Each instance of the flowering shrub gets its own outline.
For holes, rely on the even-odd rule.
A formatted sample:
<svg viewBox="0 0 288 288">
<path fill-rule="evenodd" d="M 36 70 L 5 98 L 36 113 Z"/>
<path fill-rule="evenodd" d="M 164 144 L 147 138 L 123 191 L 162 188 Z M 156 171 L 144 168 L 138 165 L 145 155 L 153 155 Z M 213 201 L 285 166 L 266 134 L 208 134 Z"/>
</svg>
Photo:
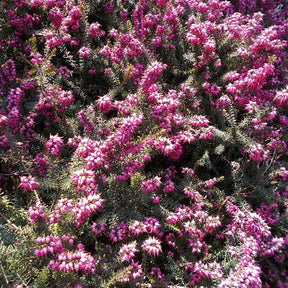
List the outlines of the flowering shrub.
<svg viewBox="0 0 288 288">
<path fill-rule="evenodd" d="M 287 3 L 283 1 L 161 0 L 122 1 L 100 0 L 5 0 L 0 3 L 1 26 L 0 31 L 0 183 L 1 203 L 0 224 L 1 282 L 6 287 L 259 287 L 287 287 L 288 201 L 287 126 L 288 40 Z"/>
</svg>

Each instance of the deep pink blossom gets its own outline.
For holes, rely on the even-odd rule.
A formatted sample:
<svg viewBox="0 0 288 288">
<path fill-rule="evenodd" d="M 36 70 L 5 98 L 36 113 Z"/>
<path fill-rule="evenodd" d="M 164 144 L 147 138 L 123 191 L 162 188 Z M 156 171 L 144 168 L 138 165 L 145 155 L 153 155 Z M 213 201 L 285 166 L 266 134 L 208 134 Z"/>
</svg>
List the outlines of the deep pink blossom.
<svg viewBox="0 0 288 288">
<path fill-rule="evenodd" d="M 103 34 L 103 33 L 100 29 L 101 25 L 100 24 L 96 22 L 97 23 L 92 23 L 89 28 L 90 31 L 90 35 L 93 37 L 102 36 Z"/>
<path fill-rule="evenodd" d="M 49 17 L 52 23 L 56 29 L 59 29 L 62 23 L 63 15 L 62 16 L 62 11 L 58 8 L 55 7 L 49 11 Z"/>
<path fill-rule="evenodd" d="M 57 135 L 50 135 L 50 137 L 45 146 L 48 150 L 53 156 L 59 156 L 60 150 L 62 146 L 63 142 L 62 138 Z"/>
<path fill-rule="evenodd" d="M 30 207 L 27 213 L 28 215 L 31 219 L 30 223 L 33 224 L 35 224 L 36 221 L 40 219 L 45 219 L 45 213 L 44 215 L 42 204 L 41 206 L 40 202 L 37 202 L 35 206 Z"/>
<path fill-rule="evenodd" d="M 88 47 L 84 47 L 84 46 L 80 48 L 78 52 L 80 56 L 81 57 L 85 58 L 89 57 L 89 56 L 91 52 L 91 51 Z"/>
<path fill-rule="evenodd" d="M 275 102 L 277 106 L 282 107 L 288 107 L 288 87 L 286 87 L 286 88 L 282 90 L 277 92 L 274 98 L 274 102 Z"/>
<path fill-rule="evenodd" d="M 100 223 L 98 224 L 94 222 L 91 227 L 91 230 L 96 236 L 102 233 L 102 231 L 103 233 L 105 229 L 105 225 L 104 223 Z"/>
<path fill-rule="evenodd" d="M 111 104 L 112 101 L 111 100 L 108 96 L 104 96 L 100 97 L 97 101 L 97 106 L 98 108 L 101 112 L 106 113 L 110 111 L 112 107 Z"/>
<path fill-rule="evenodd" d="M 116 223 L 115 227 L 110 230 L 109 235 L 108 235 L 110 240 L 112 243 L 119 242 L 123 241 L 127 239 L 127 234 L 128 228 L 126 224 L 123 221 L 119 223 Z"/>
<path fill-rule="evenodd" d="M 40 184 L 35 180 L 35 178 L 30 175 L 28 176 L 21 176 L 20 179 L 20 187 L 21 187 L 26 191 L 32 191 L 36 189 Z"/>
<path fill-rule="evenodd" d="M 269 153 L 264 148 L 261 144 L 256 144 L 258 145 L 250 145 L 248 152 L 248 155 L 250 159 L 254 161 L 261 162 L 265 161 L 268 157 Z"/>
<path fill-rule="evenodd" d="M 133 279 L 134 280 L 135 280 L 141 277 L 143 273 L 142 266 L 142 265 L 137 262 L 135 262 L 132 260 L 131 266 L 131 270 L 129 272 L 129 277 Z"/>
</svg>

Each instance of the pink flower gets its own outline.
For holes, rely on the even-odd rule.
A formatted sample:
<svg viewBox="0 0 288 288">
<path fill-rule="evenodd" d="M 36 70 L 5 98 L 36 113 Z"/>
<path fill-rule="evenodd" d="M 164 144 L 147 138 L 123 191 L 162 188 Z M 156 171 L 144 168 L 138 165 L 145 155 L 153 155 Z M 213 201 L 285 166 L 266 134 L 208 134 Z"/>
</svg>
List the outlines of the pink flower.
<svg viewBox="0 0 288 288">
<path fill-rule="evenodd" d="M 153 202 L 156 204 L 159 203 L 160 198 L 161 197 L 157 196 L 153 198 Z"/>
<path fill-rule="evenodd" d="M 108 96 L 105 95 L 105 96 L 100 97 L 97 101 L 97 106 L 99 110 L 100 111 L 104 113 L 106 113 L 110 111 L 112 107 L 111 100 Z"/>
<path fill-rule="evenodd" d="M 97 212 L 102 206 L 102 204 L 104 200 L 97 194 L 92 194 L 94 195 L 89 195 L 86 197 L 80 198 L 75 205 L 76 206 L 72 209 L 72 213 L 75 215 L 76 219 L 75 223 L 78 228 L 85 220 L 87 218 L 91 215 Z"/>
<path fill-rule="evenodd" d="M 44 61 L 44 60 L 43 56 L 39 53 L 31 53 L 30 55 L 32 59 L 31 58 L 31 63 L 33 64 L 37 64 Z"/>
<path fill-rule="evenodd" d="M 144 222 L 141 222 L 136 220 L 136 221 L 133 222 L 135 223 L 130 224 L 128 228 L 129 228 L 129 231 L 135 235 L 137 235 L 142 234 L 146 232 L 146 226 Z"/>
<path fill-rule="evenodd" d="M 215 184 L 217 182 L 217 178 L 215 177 L 206 181 L 205 182 L 205 188 L 212 188 Z"/>
<path fill-rule="evenodd" d="M 204 228 L 206 233 L 212 233 L 214 229 L 221 226 L 221 222 L 219 217 L 217 216 L 213 217 L 215 216 L 208 216 L 205 221 L 205 223 Z"/>
<path fill-rule="evenodd" d="M 21 186 L 24 190 L 28 191 L 32 191 L 36 189 L 40 184 L 36 181 L 35 182 L 35 178 L 29 175 L 30 176 L 21 176 L 20 179 L 21 183 L 20 184 L 20 188 Z"/>
<path fill-rule="evenodd" d="M 129 277 L 133 279 L 134 280 L 138 278 L 142 275 L 143 271 L 142 270 L 142 265 L 137 262 L 134 262 L 132 259 L 131 267 L 130 265 L 131 269 L 129 272 Z"/>
<path fill-rule="evenodd" d="M 37 172 L 42 176 L 45 175 L 46 172 L 49 165 L 49 163 L 46 159 L 44 155 L 43 157 L 39 152 L 35 157 L 34 160 L 34 164 L 35 162 Z"/>
<path fill-rule="evenodd" d="M 104 57 L 110 56 L 111 54 L 111 53 L 110 49 L 108 45 L 106 45 L 100 50 L 100 54 Z"/>
<path fill-rule="evenodd" d="M 156 267 L 152 267 L 150 274 L 151 276 L 155 276 L 161 281 L 164 283 L 165 279 L 165 277 L 163 273 L 161 272 L 160 268 Z"/>
<path fill-rule="evenodd" d="M 166 218 L 164 219 L 170 224 L 174 224 L 178 222 L 181 222 L 187 219 L 191 219 L 194 214 L 194 213 L 190 207 L 183 205 L 181 205 L 175 209 L 175 212 L 170 212 Z"/>
<path fill-rule="evenodd" d="M 153 233 L 158 236 L 162 235 L 161 234 L 158 230 L 161 226 L 161 225 L 157 219 L 152 217 L 145 217 L 145 223 L 144 221 L 145 228 L 145 232 L 149 233 Z"/>
<path fill-rule="evenodd" d="M 136 252 L 138 252 L 138 249 L 136 247 L 136 243 L 132 243 L 128 244 L 122 245 L 121 250 L 120 248 L 119 253 L 121 258 L 121 262 L 127 261 L 125 262 L 127 262 L 134 257 Z"/>
<path fill-rule="evenodd" d="M 57 156 L 59 155 L 61 147 L 63 142 L 62 138 L 58 136 L 58 134 L 54 135 L 50 135 L 50 137 L 45 146 L 52 155 Z"/>
<path fill-rule="evenodd" d="M 267 159 L 269 155 L 268 151 L 264 150 L 264 147 L 260 144 L 256 144 L 254 145 L 250 145 L 248 152 L 249 154 L 249 158 L 254 161 L 258 162 L 262 162 L 266 160 Z"/>
<path fill-rule="evenodd" d="M 151 41 L 151 44 L 154 46 L 159 47 L 161 43 L 162 40 L 161 37 L 156 37 L 157 38 L 153 38 Z"/>
<path fill-rule="evenodd" d="M 81 57 L 85 58 L 89 57 L 89 56 L 91 52 L 91 51 L 88 47 L 82 46 L 79 50 L 78 52 L 80 56 Z"/>
<path fill-rule="evenodd" d="M 188 123 L 189 124 L 193 127 L 207 127 L 209 123 L 209 120 L 204 116 L 200 115 L 196 115 L 191 117 Z"/>
<path fill-rule="evenodd" d="M 73 207 L 73 201 L 70 199 L 64 198 L 62 198 L 58 200 L 58 202 L 55 207 L 55 210 L 48 216 L 50 224 L 59 223 L 61 220 L 61 214 L 66 212 L 67 211 L 71 210 Z"/>
<path fill-rule="evenodd" d="M 94 222 L 91 227 L 92 231 L 96 236 L 102 233 L 105 229 L 105 224 L 103 223 L 98 224 Z"/>
<path fill-rule="evenodd" d="M 216 67 L 221 67 L 222 66 L 221 59 L 217 59 L 214 64 Z"/>
<path fill-rule="evenodd" d="M 49 13 L 49 17 L 52 23 L 56 29 L 60 28 L 62 21 L 63 17 L 60 9 L 55 7 L 56 8 L 51 9 Z"/>
<path fill-rule="evenodd" d="M 274 102 L 275 102 L 277 106 L 282 107 L 288 107 L 288 86 L 286 86 L 286 88 L 282 90 L 277 92 L 275 97 L 274 98 Z"/>
<path fill-rule="evenodd" d="M 174 183 L 170 180 L 167 180 L 164 184 L 163 194 L 164 193 L 169 193 L 174 191 L 175 189 Z"/>
<path fill-rule="evenodd" d="M 70 251 L 68 252 L 64 251 L 58 254 L 57 253 L 56 261 L 52 260 L 48 263 L 52 270 L 57 270 L 66 273 L 71 272 L 75 272 L 80 273 L 89 274 L 93 273 L 95 266 L 97 263 L 91 254 L 88 253 L 83 250 L 83 245 L 79 244 L 78 245 L 78 249 L 72 252 Z"/>
<path fill-rule="evenodd" d="M 70 13 L 70 17 L 71 15 L 72 19 L 78 21 L 80 19 L 82 15 L 81 11 L 78 7 L 74 6 L 71 10 Z"/>
<path fill-rule="evenodd" d="M 44 5 L 43 4 L 44 0 L 30 0 L 29 4 L 27 4 L 31 7 L 35 7 Z"/>
<path fill-rule="evenodd" d="M 144 73 L 142 80 L 142 86 L 144 91 L 147 91 L 157 80 L 158 76 L 159 76 L 163 73 L 161 72 L 167 68 L 167 64 L 163 64 L 159 62 L 155 61 L 148 66 Z"/>
<path fill-rule="evenodd" d="M 89 133 L 92 133 L 94 128 L 95 128 L 95 126 L 93 122 L 90 118 L 88 114 L 85 111 L 81 110 L 78 112 L 79 122 L 84 126 L 84 130 Z"/>
<path fill-rule="evenodd" d="M 179 142 L 178 139 L 174 138 L 170 138 L 163 136 L 159 136 L 155 145 L 156 149 L 160 150 L 163 154 L 174 160 L 176 160 L 181 156 L 182 152 L 182 147 Z"/>
<path fill-rule="evenodd" d="M 93 171 L 85 169 L 81 169 L 74 172 L 71 177 L 71 183 L 75 184 L 76 187 L 75 192 L 82 191 L 87 195 L 95 193 L 95 190 L 97 186 L 97 184 L 95 180 L 95 176 Z"/>
<path fill-rule="evenodd" d="M 147 180 L 142 183 L 142 188 L 141 186 L 142 193 L 147 193 L 157 190 L 157 188 L 159 188 L 161 184 L 160 177 L 157 177 L 157 176 L 153 178 Z"/>
<path fill-rule="evenodd" d="M 144 241 L 142 245 L 142 249 L 148 253 L 149 255 L 154 257 L 158 255 L 161 251 L 162 253 L 161 243 L 157 238 L 153 237 L 150 237 Z"/>
<path fill-rule="evenodd" d="M 126 240 L 127 238 L 127 231 L 128 229 L 126 224 L 122 221 L 121 223 L 116 223 L 115 227 L 111 229 L 111 230 L 108 236 L 113 243 Z"/>
<path fill-rule="evenodd" d="M 34 207 L 30 207 L 27 213 L 30 218 L 31 218 L 31 222 L 29 223 L 34 224 L 35 224 L 36 220 L 40 219 L 44 219 L 45 217 L 45 215 L 42 209 L 42 206 L 38 201 Z"/>
<path fill-rule="evenodd" d="M 65 91 L 58 87 L 49 87 L 46 90 L 41 92 L 40 97 L 40 98 L 36 107 L 36 110 L 42 111 L 43 115 L 51 117 L 55 112 L 55 107 L 58 113 L 63 113 L 66 107 L 70 106 L 73 101 L 74 96 L 73 95 L 70 91 Z"/>
<path fill-rule="evenodd" d="M 98 23 L 92 23 L 90 26 L 90 34 L 92 37 L 96 37 L 100 35 L 101 34 L 100 27 L 101 25 Z"/>
</svg>

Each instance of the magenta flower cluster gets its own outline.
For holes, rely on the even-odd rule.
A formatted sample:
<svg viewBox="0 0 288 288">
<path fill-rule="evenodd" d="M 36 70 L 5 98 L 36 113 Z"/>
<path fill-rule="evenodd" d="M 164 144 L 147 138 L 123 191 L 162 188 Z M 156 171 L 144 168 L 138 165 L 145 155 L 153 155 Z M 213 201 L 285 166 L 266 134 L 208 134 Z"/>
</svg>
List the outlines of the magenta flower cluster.
<svg viewBox="0 0 288 288">
<path fill-rule="evenodd" d="M 0 55 L 0 160 L 1 212 L 0 224 L 21 235 L 5 251 L 13 248 L 21 258 L 18 262 L 8 252 L 3 259 L 1 281 L 19 287 L 163 287 L 278 287 L 287 287 L 288 241 L 287 231 L 288 217 L 287 111 L 288 105 L 288 71 L 287 66 L 288 46 L 287 2 L 275 0 L 143 0 L 139 1 L 47 0 L 6 0 L 0 6 L 5 24 L 0 33 Z M 30 263 L 27 267 L 16 267 L 16 262 Z M 28 247 L 24 254 L 20 245 Z"/>
<path fill-rule="evenodd" d="M 72 249 L 74 245 L 74 237 L 70 237 L 63 235 L 60 239 L 60 237 L 45 236 L 47 237 L 38 237 L 36 241 L 39 246 L 39 249 L 35 250 L 35 255 L 39 257 L 53 257 L 53 260 L 50 260 L 49 265 L 52 270 L 56 270 L 67 273 L 72 271 L 90 274 L 93 273 L 95 265 L 97 264 L 93 256 L 83 250 L 83 245 L 78 244 L 75 250 L 67 251 L 65 245 Z M 46 244 L 48 246 L 43 246 Z"/>
</svg>

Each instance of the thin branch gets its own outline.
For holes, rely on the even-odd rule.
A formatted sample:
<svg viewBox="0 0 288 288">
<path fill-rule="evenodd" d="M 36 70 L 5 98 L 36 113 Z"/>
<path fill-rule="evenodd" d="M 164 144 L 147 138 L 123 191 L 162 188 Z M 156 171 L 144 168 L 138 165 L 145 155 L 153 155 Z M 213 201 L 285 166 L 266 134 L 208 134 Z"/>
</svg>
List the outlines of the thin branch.
<svg viewBox="0 0 288 288">
<path fill-rule="evenodd" d="M 266 169 L 264 171 L 261 176 L 263 177 L 271 167 L 274 162 L 274 161 L 276 158 L 276 150 L 274 150 L 272 157 L 270 161 L 270 163 L 268 163 L 268 165 Z"/>
<path fill-rule="evenodd" d="M 14 224 L 8 219 L 0 212 L 0 217 L 1 217 L 8 223 L 8 227 L 9 225 L 11 229 L 18 232 L 22 232 L 21 228 L 20 228 Z"/>
<path fill-rule="evenodd" d="M 9 284 L 9 282 L 3 267 L 1 263 L 0 264 L 0 268 L 1 270 L 6 283 L 7 284 Z"/>
</svg>

